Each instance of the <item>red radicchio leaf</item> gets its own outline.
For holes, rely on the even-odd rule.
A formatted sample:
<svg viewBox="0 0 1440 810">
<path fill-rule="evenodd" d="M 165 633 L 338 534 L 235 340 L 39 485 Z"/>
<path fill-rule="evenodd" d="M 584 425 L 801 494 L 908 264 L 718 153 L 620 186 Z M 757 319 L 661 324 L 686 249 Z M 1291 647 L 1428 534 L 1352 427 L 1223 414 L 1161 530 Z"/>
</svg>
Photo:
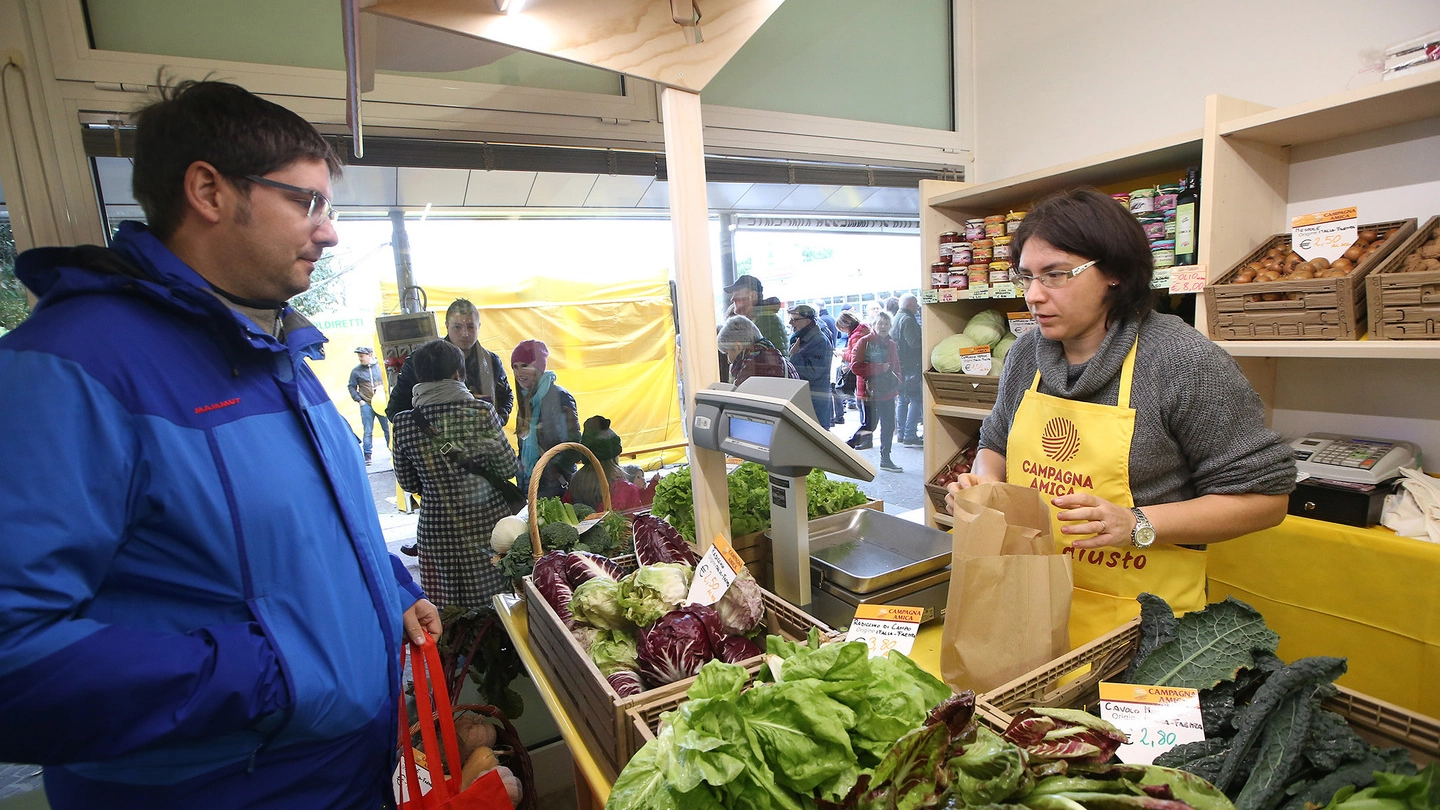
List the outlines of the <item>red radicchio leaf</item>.
<svg viewBox="0 0 1440 810">
<path fill-rule="evenodd" d="M 1080 710 L 1039 708 L 1025 710 L 1015 717 L 1002 736 L 1011 742 L 1025 749 L 1034 758 L 1045 760 L 1065 759 L 1070 761 L 1100 763 L 1106 762 L 1127 739 L 1125 734 L 1110 723 Z"/>
<path fill-rule="evenodd" d="M 708 606 L 687 605 L 666 614 L 649 627 L 640 630 L 637 640 L 637 658 L 641 674 L 648 683 L 658 686 L 694 676 L 705 663 L 715 658 L 714 648 L 723 638 L 718 617 Z"/>
<path fill-rule="evenodd" d="M 634 537 L 634 549 L 638 562 L 643 566 L 653 565 L 664 562 L 673 562 L 670 556 L 670 549 L 660 532 L 659 526 L 667 524 L 659 518 L 649 515 L 636 515 L 632 522 Z"/>
<path fill-rule="evenodd" d="M 762 655 L 765 651 L 751 640 L 743 636 L 728 636 L 723 639 L 715 650 L 717 658 L 726 663 L 738 663 L 752 657 Z"/>
<path fill-rule="evenodd" d="M 568 554 L 564 551 L 555 550 L 546 553 L 533 565 L 532 580 L 536 588 L 556 612 L 567 628 L 573 629 L 577 624 L 569 607 L 573 593 L 566 576 Z"/>
<path fill-rule="evenodd" d="M 639 674 L 632 670 L 618 670 L 607 676 L 607 681 L 620 697 L 627 697 L 637 695 L 645 691 Z"/>
<path fill-rule="evenodd" d="M 596 577 L 603 577 L 617 580 L 625 576 L 619 565 L 603 556 L 584 551 L 568 552 L 565 571 L 567 581 L 572 589 Z"/>
</svg>

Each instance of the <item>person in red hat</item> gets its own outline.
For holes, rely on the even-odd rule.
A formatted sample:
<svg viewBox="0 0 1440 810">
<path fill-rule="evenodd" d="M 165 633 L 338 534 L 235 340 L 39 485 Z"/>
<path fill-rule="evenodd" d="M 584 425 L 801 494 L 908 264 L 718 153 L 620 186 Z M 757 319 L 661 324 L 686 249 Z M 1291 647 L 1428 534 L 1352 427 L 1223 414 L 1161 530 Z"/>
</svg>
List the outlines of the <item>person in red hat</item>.
<svg viewBox="0 0 1440 810">
<path fill-rule="evenodd" d="M 546 369 L 549 350 L 543 342 L 531 339 L 523 341 L 512 351 L 511 364 L 517 390 L 516 405 L 516 436 L 519 449 L 520 470 L 518 481 L 522 489 L 528 487 L 533 470 L 541 455 L 557 444 L 580 441 L 581 433 L 575 399 L 569 392 L 556 384 L 556 374 Z M 560 453 L 548 462 L 543 471 L 538 490 L 539 497 L 560 497 L 564 495 L 575 472 L 578 453 Z"/>
</svg>

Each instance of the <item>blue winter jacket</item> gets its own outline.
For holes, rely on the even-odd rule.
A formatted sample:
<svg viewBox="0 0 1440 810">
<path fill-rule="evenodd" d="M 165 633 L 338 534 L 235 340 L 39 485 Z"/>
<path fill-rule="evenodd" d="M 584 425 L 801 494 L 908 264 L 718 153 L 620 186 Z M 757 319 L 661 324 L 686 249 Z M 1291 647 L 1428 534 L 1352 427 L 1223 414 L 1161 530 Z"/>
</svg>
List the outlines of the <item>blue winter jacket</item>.
<svg viewBox="0 0 1440 810">
<path fill-rule="evenodd" d="M 386 794 L 397 734 L 401 613 L 421 595 L 402 565 L 386 553 L 357 439 L 322 389 L 305 359 L 322 357 L 323 336 L 306 322 L 279 342 L 217 300 L 201 278 L 139 224 L 125 223 L 113 244 L 125 261 L 94 247 L 36 249 L 21 255 L 16 273 L 41 299 L 31 318 L 0 340 L 0 613 L 0 761 L 44 763 L 47 795 L 54 808 L 375 808 Z"/>
</svg>

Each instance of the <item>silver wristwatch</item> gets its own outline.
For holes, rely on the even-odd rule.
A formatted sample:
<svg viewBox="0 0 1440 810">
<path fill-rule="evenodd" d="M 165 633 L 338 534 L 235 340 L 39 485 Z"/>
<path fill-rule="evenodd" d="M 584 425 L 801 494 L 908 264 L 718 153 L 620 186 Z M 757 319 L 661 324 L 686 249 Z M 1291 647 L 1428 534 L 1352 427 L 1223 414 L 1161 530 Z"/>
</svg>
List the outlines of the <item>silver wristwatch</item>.
<svg viewBox="0 0 1440 810">
<path fill-rule="evenodd" d="M 1152 524 L 1139 508 L 1132 507 L 1131 510 L 1136 520 L 1136 524 L 1131 536 L 1131 540 L 1134 547 L 1144 549 L 1152 545 L 1156 537 L 1156 533 Z"/>
</svg>

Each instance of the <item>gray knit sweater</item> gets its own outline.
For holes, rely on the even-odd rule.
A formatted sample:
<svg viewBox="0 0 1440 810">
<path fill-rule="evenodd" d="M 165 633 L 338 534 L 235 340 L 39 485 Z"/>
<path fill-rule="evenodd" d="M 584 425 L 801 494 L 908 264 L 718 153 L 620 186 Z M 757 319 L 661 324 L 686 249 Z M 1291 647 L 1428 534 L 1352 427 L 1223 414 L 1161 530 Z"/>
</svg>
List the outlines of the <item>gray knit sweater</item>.
<svg viewBox="0 0 1440 810">
<path fill-rule="evenodd" d="M 1177 317 L 1152 313 L 1142 321 L 1127 321 L 1111 327 L 1095 356 L 1072 371 L 1058 342 L 1046 340 L 1037 328 L 1020 337 L 1006 357 L 995 408 L 982 424 L 979 446 L 1003 454 L 1015 411 L 1034 378 L 1037 367 L 1041 370 L 1040 393 L 1111 406 L 1117 403 L 1121 366 L 1138 329 L 1140 334 L 1130 404 L 1136 411 L 1135 435 L 1130 452 L 1130 487 L 1138 506 L 1189 500 L 1203 494 L 1286 494 L 1295 488 L 1296 469 L 1290 447 L 1264 424 L 1263 404 L 1230 355 Z"/>
</svg>

